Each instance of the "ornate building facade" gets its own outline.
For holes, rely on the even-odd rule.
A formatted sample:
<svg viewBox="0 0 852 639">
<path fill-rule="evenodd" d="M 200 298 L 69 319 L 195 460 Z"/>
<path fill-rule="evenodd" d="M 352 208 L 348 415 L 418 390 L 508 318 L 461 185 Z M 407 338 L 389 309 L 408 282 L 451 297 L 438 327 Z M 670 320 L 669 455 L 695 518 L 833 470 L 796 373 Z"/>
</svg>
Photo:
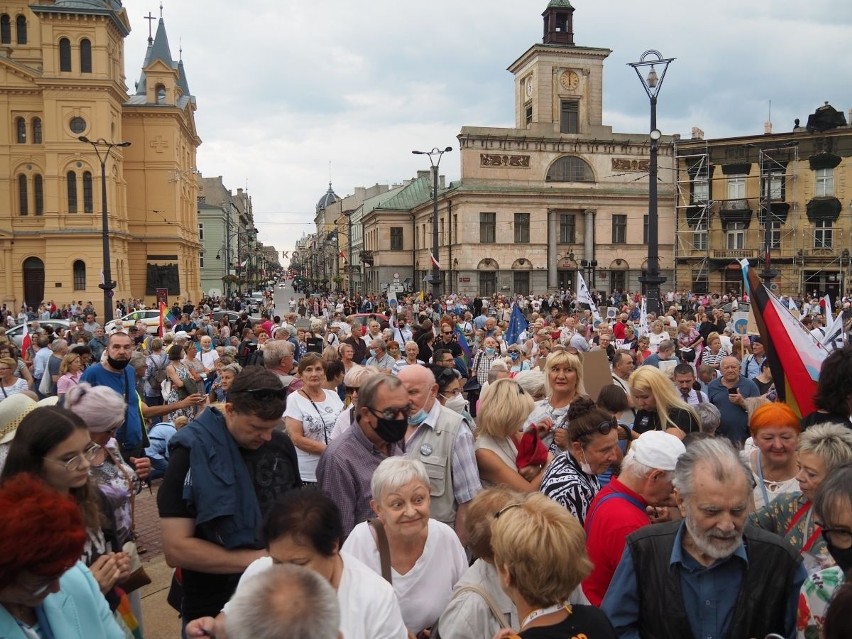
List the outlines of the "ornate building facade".
<svg viewBox="0 0 852 639">
<path fill-rule="evenodd" d="M 126 148 L 112 148 L 105 165 L 112 280 L 116 280 L 115 298 L 145 298 L 152 302 L 155 288 L 166 287 L 172 296 L 197 298 L 200 291 L 195 172 L 196 149 L 200 143 L 194 124 L 195 99 L 190 94 L 182 63 L 172 61 L 162 17 L 150 44 L 134 96 L 128 96 L 124 73 L 124 38 L 131 32 L 128 17 L 120 1 L 55 0 L 51 2 L 6 2 L 0 16 L 0 93 L 5 124 L 0 131 L 0 245 L 3 275 L 0 279 L 0 301 L 9 307 L 36 306 L 45 299 L 59 304 L 76 300 L 92 300 L 101 315 L 102 229 L 101 165 L 92 147 L 78 138 L 132 143 Z"/>
<path fill-rule="evenodd" d="M 515 125 L 511 128 L 463 126 L 458 137 L 462 179 L 438 190 L 438 220 L 442 291 L 486 295 L 498 292 L 524 294 L 575 287 L 577 271 L 582 269 L 591 289 L 606 290 L 640 290 L 639 278 L 646 268 L 649 135 L 617 133 L 603 122 L 603 67 L 610 50 L 576 45 L 574 41 L 573 8 L 567 0 L 552 0 L 543 13 L 544 41 L 531 47 L 507 68 L 514 76 Z M 430 178 L 419 179 L 396 198 L 364 217 L 364 250 L 374 263 L 366 265 L 366 292 L 378 292 L 388 284 L 387 272 L 413 278 L 419 288 L 431 269 L 433 196 Z M 659 252 L 661 273 L 672 282 L 675 203 L 674 138 L 664 135 L 659 144 Z"/>
<path fill-rule="evenodd" d="M 826 104 L 811 114 L 805 127 L 797 122 L 790 132 L 772 133 L 770 124 L 765 134 L 705 141 L 700 130 L 694 129 L 692 140 L 678 142 L 678 206 L 676 252 L 677 286 L 684 289 L 741 293 L 743 284 L 739 260 L 746 259 L 763 272 L 768 248 L 770 270 L 775 273 L 770 286 L 781 294 L 831 294 L 833 299 L 850 292 L 852 271 L 852 219 L 849 208 L 852 180 L 852 131 L 843 114 Z"/>
</svg>

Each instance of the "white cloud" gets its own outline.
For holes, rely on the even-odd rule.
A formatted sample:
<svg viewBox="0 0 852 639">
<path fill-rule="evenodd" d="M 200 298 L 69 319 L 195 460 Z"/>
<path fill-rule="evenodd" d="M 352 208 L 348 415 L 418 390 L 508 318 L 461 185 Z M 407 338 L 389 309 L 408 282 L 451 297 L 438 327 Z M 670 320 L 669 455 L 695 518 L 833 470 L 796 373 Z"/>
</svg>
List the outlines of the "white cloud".
<svg viewBox="0 0 852 639">
<path fill-rule="evenodd" d="M 287 251 L 303 231 L 310 232 L 316 203 L 327 188 L 330 175 L 338 195 L 349 194 L 355 186 L 400 182 L 428 166 L 410 150 L 457 144 L 455 138 L 462 126 L 510 126 L 513 121 L 513 82 L 505 67 L 542 38 L 541 16 L 548 0 L 433 0 L 428 4 L 387 0 L 325 0 L 316 3 L 303 0 L 172 0 L 163 11 L 174 58 L 181 43 L 189 85 L 198 102 L 197 124 L 202 143 L 197 164 L 205 175 L 221 175 L 232 190 L 248 184 L 263 241 Z M 709 138 L 762 133 L 771 100 L 775 131 L 787 130 L 827 100 L 843 112 L 852 107 L 852 65 L 847 35 L 852 24 L 852 3 L 813 0 L 806 4 L 791 0 L 718 0 L 712 4 L 675 0 L 640 3 L 633 0 L 573 0 L 576 44 L 613 49 L 605 67 L 604 122 L 620 132 L 647 131 L 649 103 L 628 63 L 650 48 L 674 58 L 660 96 L 657 125 L 665 132 L 689 136 L 692 125 L 702 128 Z M 124 52 L 131 91 L 144 58 L 148 28 L 142 16 L 158 8 L 152 0 L 124 0 L 133 28 Z M 448 179 L 458 178 L 458 156 L 455 152 L 441 162 Z"/>
</svg>

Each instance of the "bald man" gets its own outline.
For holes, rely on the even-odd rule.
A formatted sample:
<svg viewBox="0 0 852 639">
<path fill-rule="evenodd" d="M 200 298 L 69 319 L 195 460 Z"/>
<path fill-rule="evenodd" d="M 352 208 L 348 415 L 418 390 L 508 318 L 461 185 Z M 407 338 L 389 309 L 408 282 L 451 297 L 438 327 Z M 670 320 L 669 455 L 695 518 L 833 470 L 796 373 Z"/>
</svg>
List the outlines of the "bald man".
<svg viewBox="0 0 852 639">
<path fill-rule="evenodd" d="M 405 366 L 397 375 L 408 392 L 411 409 L 405 441 L 405 450 L 408 457 L 422 461 L 425 465 L 429 474 L 431 487 L 431 498 L 430 511 L 432 517 L 455 528 L 462 542 L 465 542 L 464 523 L 467 505 L 482 488 L 475 459 L 472 432 L 460 414 L 442 405 L 438 398 L 438 386 L 431 370 L 419 364 Z"/>
</svg>

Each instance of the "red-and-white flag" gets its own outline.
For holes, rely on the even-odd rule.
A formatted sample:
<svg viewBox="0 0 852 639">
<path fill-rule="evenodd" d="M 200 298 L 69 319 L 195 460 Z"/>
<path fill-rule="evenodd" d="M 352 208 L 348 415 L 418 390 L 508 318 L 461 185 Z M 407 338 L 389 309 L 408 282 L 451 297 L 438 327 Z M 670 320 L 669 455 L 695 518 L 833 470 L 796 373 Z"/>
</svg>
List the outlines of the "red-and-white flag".
<svg viewBox="0 0 852 639">
<path fill-rule="evenodd" d="M 29 350 L 32 345 L 32 341 L 31 336 L 29 332 L 27 322 L 24 322 L 23 327 L 21 350 L 22 355 L 25 360 L 29 360 Z"/>
<path fill-rule="evenodd" d="M 441 270 L 441 266 L 439 262 L 434 255 L 430 251 L 430 256 L 432 264 L 440 270 Z"/>
</svg>

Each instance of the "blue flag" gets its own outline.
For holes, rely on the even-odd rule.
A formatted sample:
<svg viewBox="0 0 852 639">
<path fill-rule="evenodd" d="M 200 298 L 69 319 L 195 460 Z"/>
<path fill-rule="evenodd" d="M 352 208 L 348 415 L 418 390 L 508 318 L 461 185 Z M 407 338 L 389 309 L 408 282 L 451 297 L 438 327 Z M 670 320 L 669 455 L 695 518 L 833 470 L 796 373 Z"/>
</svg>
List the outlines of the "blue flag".
<svg viewBox="0 0 852 639">
<path fill-rule="evenodd" d="M 519 337 L 523 332 L 527 330 L 528 323 L 522 312 L 517 304 L 513 304 L 511 316 L 508 328 L 505 336 L 507 344 L 509 345 L 517 343 Z"/>
</svg>

